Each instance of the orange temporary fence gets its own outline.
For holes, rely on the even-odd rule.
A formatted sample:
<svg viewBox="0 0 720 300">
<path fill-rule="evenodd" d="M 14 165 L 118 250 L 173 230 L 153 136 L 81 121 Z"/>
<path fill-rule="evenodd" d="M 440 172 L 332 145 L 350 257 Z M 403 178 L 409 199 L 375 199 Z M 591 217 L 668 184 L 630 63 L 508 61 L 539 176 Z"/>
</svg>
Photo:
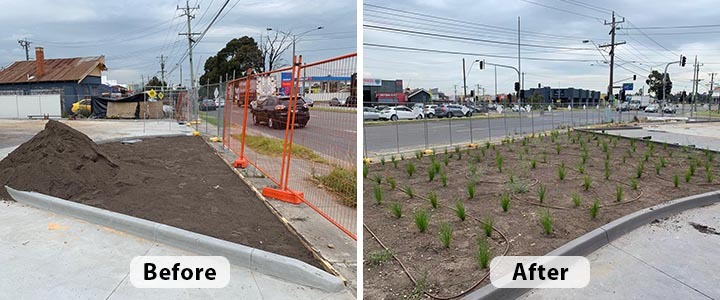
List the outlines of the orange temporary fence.
<svg viewBox="0 0 720 300">
<path fill-rule="evenodd" d="M 350 237 L 356 239 L 357 226 L 356 171 L 356 113 L 357 109 L 356 84 L 356 53 L 345 55 L 307 64 L 302 63 L 302 56 L 294 57 L 292 66 L 267 72 L 254 74 L 248 69 L 246 76 L 229 82 L 226 88 L 227 102 L 223 118 L 223 145 L 239 156 L 233 166 L 256 171 L 272 183 L 261 190 L 266 197 L 297 204 L 306 204 Z"/>
</svg>

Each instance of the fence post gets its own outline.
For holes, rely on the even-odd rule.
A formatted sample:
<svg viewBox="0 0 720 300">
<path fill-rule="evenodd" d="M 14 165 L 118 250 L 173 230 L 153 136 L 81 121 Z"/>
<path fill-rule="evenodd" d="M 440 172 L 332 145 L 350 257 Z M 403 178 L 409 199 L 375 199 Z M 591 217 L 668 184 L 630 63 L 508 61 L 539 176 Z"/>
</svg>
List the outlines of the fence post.
<svg viewBox="0 0 720 300">
<path fill-rule="evenodd" d="M 248 68 L 247 71 L 247 75 L 245 78 L 245 86 L 244 105 L 242 126 L 240 155 L 233 164 L 234 167 L 246 168 L 248 163 L 248 162 L 244 155 L 245 149 L 246 131 L 248 114 L 250 90 L 251 83 L 252 77 L 252 69 Z"/>
</svg>

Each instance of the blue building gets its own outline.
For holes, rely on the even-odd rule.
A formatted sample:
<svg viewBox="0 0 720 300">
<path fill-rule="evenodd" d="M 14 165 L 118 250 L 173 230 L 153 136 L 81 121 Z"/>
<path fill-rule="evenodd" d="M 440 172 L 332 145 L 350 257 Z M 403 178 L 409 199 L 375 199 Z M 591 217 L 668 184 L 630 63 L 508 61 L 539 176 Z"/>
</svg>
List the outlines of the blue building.
<svg viewBox="0 0 720 300">
<path fill-rule="evenodd" d="M 526 101 L 536 94 L 543 98 L 542 103 L 546 104 L 555 103 L 555 105 L 560 105 L 564 106 L 571 104 L 576 106 L 583 105 L 595 105 L 599 104 L 600 98 L 600 92 L 596 91 L 573 88 L 560 88 L 542 87 L 540 88 L 533 88 L 523 91 L 523 96 Z"/>
<path fill-rule="evenodd" d="M 62 99 L 61 108 L 64 113 L 69 114 L 73 103 L 81 99 L 100 95 L 104 92 L 109 92 L 109 87 L 102 85 L 101 80 L 102 71 L 106 71 L 105 60 L 104 56 L 84 57 L 53 59 L 45 59 L 43 47 L 36 47 L 36 57 L 34 61 L 16 61 L 8 67 L 0 71 L 0 94 L 15 94 L 20 95 L 43 94 L 60 94 Z"/>
</svg>

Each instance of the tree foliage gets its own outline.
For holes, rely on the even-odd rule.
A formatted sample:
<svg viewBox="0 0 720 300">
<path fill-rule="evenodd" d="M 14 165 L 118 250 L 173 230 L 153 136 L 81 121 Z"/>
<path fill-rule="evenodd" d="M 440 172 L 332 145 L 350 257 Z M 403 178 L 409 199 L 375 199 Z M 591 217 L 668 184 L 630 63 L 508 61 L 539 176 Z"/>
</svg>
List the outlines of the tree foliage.
<svg viewBox="0 0 720 300">
<path fill-rule="evenodd" d="M 154 89 L 158 89 L 158 87 L 166 87 L 167 85 L 167 83 L 160 80 L 157 76 L 153 76 L 146 84 L 145 86 L 146 86 L 145 90 Z"/>
<path fill-rule="evenodd" d="M 648 77 L 645 83 L 649 86 L 648 93 L 653 93 L 658 100 L 663 100 L 663 73 L 653 70 Z M 671 95 L 672 86 L 672 82 L 669 74 L 667 74 L 665 92 L 667 95 Z"/>
<path fill-rule="evenodd" d="M 255 40 L 247 36 L 230 40 L 223 49 L 222 49 L 214 56 L 209 57 L 205 62 L 204 67 L 204 73 L 200 78 L 200 85 L 218 83 L 221 77 L 225 79 L 225 75 L 232 76 L 234 71 L 236 77 L 241 77 L 246 75 L 247 69 L 251 69 L 257 71 L 263 71 L 263 59 L 262 52 Z"/>
</svg>

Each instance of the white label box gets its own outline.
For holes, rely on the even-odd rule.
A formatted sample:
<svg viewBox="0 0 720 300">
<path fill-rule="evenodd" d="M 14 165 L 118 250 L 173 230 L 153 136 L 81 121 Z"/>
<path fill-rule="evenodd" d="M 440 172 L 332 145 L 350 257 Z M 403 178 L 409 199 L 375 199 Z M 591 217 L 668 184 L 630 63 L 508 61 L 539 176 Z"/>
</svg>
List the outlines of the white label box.
<svg viewBox="0 0 720 300">
<path fill-rule="evenodd" d="M 490 276 L 493 286 L 500 288 L 583 288 L 590 282 L 590 263 L 585 257 L 579 256 L 500 256 L 495 258 L 491 261 L 490 268 Z"/>
<path fill-rule="evenodd" d="M 137 288 L 224 288 L 230 282 L 230 265 L 228 260 L 222 256 L 135 256 L 130 264 L 130 280 L 132 285 Z"/>
</svg>

